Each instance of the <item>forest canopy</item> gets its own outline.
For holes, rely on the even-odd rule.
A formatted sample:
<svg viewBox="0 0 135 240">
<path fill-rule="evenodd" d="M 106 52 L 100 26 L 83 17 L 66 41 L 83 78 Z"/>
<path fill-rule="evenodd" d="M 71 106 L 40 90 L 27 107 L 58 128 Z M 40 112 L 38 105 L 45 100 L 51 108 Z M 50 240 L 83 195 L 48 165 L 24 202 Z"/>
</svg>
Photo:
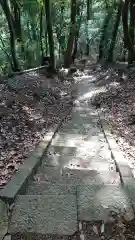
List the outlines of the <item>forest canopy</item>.
<svg viewBox="0 0 135 240">
<path fill-rule="evenodd" d="M 53 69 L 61 62 L 64 62 L 65 67 L 69 67 L 75 58 L 82 56 L 82 54 L 94 56 L 97 60 L 101 60 L 110 62 L 119 60 L 120 61 L 127 61 L 131 64 L 135 59 L 134 40 L 135 12 L 134 0 L 108 0 L 110 1 L 102 0 L 98 1 L 94 0 L 28 0 L 0 0 L 0 20 L 1 24 L 0 47 L 0 75 L 6 75 L 12 72 L 43 65 L 45 56 L 51 56 L 50 63 Z"/>
</svg>

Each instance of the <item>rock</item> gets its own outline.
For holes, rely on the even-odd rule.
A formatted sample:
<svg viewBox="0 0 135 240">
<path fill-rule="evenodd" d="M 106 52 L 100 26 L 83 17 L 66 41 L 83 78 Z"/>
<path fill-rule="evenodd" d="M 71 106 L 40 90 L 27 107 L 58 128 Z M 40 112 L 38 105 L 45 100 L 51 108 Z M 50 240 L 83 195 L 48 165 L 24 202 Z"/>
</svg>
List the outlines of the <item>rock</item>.
<svg viewBox="0 0 135 240">
<path fill-rule="evenodd" d="M 129 222 L 133 220 L 134 218 L 134 214 L 132 210 L 133 209 L 129 209 L 126 211 L 125 212 L 123 215 L 124 218 L 126 222 Z"/>
</svg>

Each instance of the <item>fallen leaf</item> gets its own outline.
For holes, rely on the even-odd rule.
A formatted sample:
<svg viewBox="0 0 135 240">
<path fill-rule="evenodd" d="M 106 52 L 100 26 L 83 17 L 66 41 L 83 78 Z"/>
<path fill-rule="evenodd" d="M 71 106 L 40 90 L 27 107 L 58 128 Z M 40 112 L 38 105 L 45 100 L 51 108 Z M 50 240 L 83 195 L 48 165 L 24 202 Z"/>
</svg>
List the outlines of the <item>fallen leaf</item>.
<svg viewBox="0 0 135 240">
<path fill-rule="evenodd" d="M 47 174 L 45 174 L 45 180 L 48 181 L 49 181 Z"/>
<path fill-rule="evenodd" d="M 81 233 L 80 235 L 80 239 L 83 240 L 85 240 L 85 238 L 84 234 Z"/>
<path fill-rule="evenodd" d="M 93 225 L 93 232 L 97 235 L 99 235 L 98 226 L 97 225 Z"/>
<path fill-rule="evenodd" d="M 103 221 L 100 228 L 101 235 L 102 234 L 103 234 L 105 230 L 105 225 Z"/>
<path fill-rule="evenodd" d="M 125 220 L 125 221 L 129 222 L 135 218 L 134 214 L 132 210 L 133 209 L 130 209 L 126 210 L 124 214 L 123 215 L 123 216 Z"/>
<path fill-rule="evenodd" d="M 82 229 L 82 224 L 83 223 L 79 222 L 79 231 L 83 230 Z"/>
</svg>

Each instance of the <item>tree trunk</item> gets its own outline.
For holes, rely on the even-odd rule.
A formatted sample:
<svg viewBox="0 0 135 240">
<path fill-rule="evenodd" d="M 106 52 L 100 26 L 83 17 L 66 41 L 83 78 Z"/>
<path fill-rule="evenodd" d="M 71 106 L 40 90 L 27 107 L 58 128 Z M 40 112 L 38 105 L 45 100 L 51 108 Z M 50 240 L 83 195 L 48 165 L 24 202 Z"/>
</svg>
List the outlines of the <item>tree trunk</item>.
<svg viewBox="0 0 135 240">
<path fill-rule="evenodd" d="M 75 38 L 74 50 L 73 51 L 72 57 L 73 63 L 75 59 L 77 54 L 78 42 L 80 29 L 81 21 L 81 17 L 80 15 L 80 20 L 78 26 L 77 32 Z"/>
<path fill-rule="evenodd" d="M 108 62 L 112 62 L 113 60 L 113 52 L 115 47 L 117 35 L 118 34 L 118 30 L 120 22 L 122 10 L 122 5 L 123 4 L 119 3 L 118 8 L 116 19 L 114 26 L 113 32 L 112 33 L 112 37 L 109 50 L 108 54 L 108 58 L 107 60 Z"/>
<path fill-rule="evenodd" d="M 50 0 L 44 0 L 45 11 L 46 15 L 46 19 L 47 29 L 48 37 L 49 49 L 50 55 L 51 65 L 51 69 L 55 71 L 55 63 L 54 50 L 54 46 L 53 33 L 52 26 L 51 15 L 51 11 Z"/>
<path fill-rule="evenodd" d="M 64 56 L 65 46 L 65 36 L 66 35 L 62 34 L 63 28 L 64 19 L 65 5 L 64 1 L 62 1 L 61 6 L 61 14 L 60 12 L 61 16 L 60 29 L 57 28 L 57 31 L 58 35 L 57 35 L 59 38 L 59 42 L 61 49 L 60 47 L 63 56 Z"/>
<path fill-rule="evenodd" d="M 88 57 L 89 53 L 89 34 L 88 29 L 89 25 L 89 21 L 91 18 L 92 3 L 92 0 L 87 0 L 87 44 L 86 48 L 87 46 L 86 50 L 86 54 Z"/>
<path fill-rule="evenodd" d="M 65 68 L 69 68 L 69 67 L 72 62 L 72 56 L 73 48 L 76 32 L 76 0 L 71 0 L 71 15 L 70 28 L 69 35 L 68 39 L 67 48 L 65 52 L 64 61 L 64 66 Z"/>
<path fill-rule="evenodd" d="M 40 16 L 40 42 L 41 56 L 43 60 L 44 55 L 43 42 L 42 43 L 43 31 L 43 7 L 41 7 Z"/>
<path fill-rule="evenodd" d="M 65 47 L 64 49 L 65 41 L 65 36 L 63 36 L 60 29 L 58 29 L 60 28 L 56 26 L 55 28 L 56 30 L 57 37 L 60 47 L 60 49 L 63 55 L 64 55 L 64 53 Z"/>
<path fill-rule="evenodd" d="M 19 66 L 16 55 L 15 42 L 15 36 L 14 29 L 13 25 L 12 18 L 9 6 L 7 0 L 1 0 L 0 3 L 1 5 L 7 20 L 8 25 L 10 34 L 10 42 L 11 52 L 13 64 L 13 71 L 19 71 Z"/>
<path fill-rule="evenodd" d="M 35 25 L 33 21 L 30 21 L 30 26 L 33 40 L 36 41 L 37 41 L 38 37 L 37 39 L 36 29 Z"/>
<path fill-rule="evenodd" d="M 30 28 L 30 24 L 28 20 L 27 22 L 27 35 L 30 41 L 32 41 L 32 38 Z"/>
<path fill-rule="evenodd" d="M 14 29 L 16 36 L 16 38 L 19 40 L 17 41 L 22 41 L 22 37 L 21 22 L 21 17 L 19 5 L 16 3 L 18 2 L 14 0 L 10 3 L 12 3 L 12 9 L 13 15 L 12 13 L 13 21 Z"/>
<path fill-rule="evenodd" d="M 132 43 L 129 33 L 128 18 L 128 12 L 130 0 L 125 0 L 124 4 L 123 5 L 122 18 L 123 26 L 124 38 L 124 42 L 125 48 L 129 49 L 128 50 L 128 53 L 130 57 L 129 65 L 131 61 L 132 63 L 134 59 L 135 61 L 135 54 L 134 45 Z"/>
<path fill-rule="evenodd" d="M 15 35 L 18 43 L 19 42 L 21 44 L 21 48 L 23 55 L 25 51 L 23 41 L 22 31 L 21 24 L 21 14 L 19 2 L 18 4 L 16 0 L 12 0 L 11 2 L 12 16 L 11 14 L 14 29 L 15 33 Z"/>
<path fill-rule="evenodd" d="M 78 42 L 80 29 L 82 20 L 83 5 L 83 2 L 82 4 L 78 3 L 77 10 L 77 17 L 78 15 L 77 24 L 77 30 L 75 38 L 74 50 L 73 51 L 72 57 L 73 63 L 75 59 L 77 54 Z"/>
<path fill-rule="evenodd" d="M 132 0 L 130 0 L 130 20 L 129 33 L 130 39 L 134 49 L 134 36 L 135 38 L 134 34 L 135 22 L 135 18 L 134 13 L 135 15 L 135 10 L 134 1 Z M 132 62 L 135 61 L 135 58 L 133 54 L 132 56 L 132 54 L 129 50 L 128 55 L 128 63 L 130 64 L 134 63 Z M 132 58 L 133 56 L 133 60 Z"/>
<path fill-rule="evenodd" d="M 110 21 L 112 17 L 113 12 L 112 8 L 110 9 L 108 9 L 108 11 L 103 23 L 103 26 L 101 36 L 99 47 L 99 61 L 103 59 L 102 58 L 104 57 L 104 47 L 105 47 L 104 45 L 106 37 L 107 29 Z"/>
<path fill-rule="evenodd" d="M 48 55 L 48 40 L 47 29 L 45 29 L 45 51 L 47 57 Z"/>
</svg>

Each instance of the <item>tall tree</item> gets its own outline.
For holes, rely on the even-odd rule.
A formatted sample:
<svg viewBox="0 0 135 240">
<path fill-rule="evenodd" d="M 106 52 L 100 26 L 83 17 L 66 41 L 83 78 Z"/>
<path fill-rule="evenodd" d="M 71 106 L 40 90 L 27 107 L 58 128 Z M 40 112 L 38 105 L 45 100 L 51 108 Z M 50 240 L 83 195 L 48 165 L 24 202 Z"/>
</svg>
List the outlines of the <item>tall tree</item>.
<svg viewBox="0 0 135 240">
<path fill-rule="evenodd" d="M 84 2 L 78 1 L 77 6 L 77 18 L 76 16 L 77 20 L 76 19 L 77 23 L 77 29 L 75 37 L 74 49 L 73 52 L 72 57 L 73 63 L 75 59 L 77 54 L 78 48 L 78 43 L 80 28 L 82 20 L 83 6 Z"/>
<path fill-rule="evenodd" d="M 110 21 L 112 17 L 113 11 L 112 7 L 108 7 L 107 8 L 106 7 L 107 13 L 104 20 L 102 29 L 100 41 L 99 48 L 99 61 L 103 59 L 104 55 L 104 47 L 106 46 L 104 46 L 107 33 L 108 26 Z"/>
<path fill-rule="evenodd" d="M 129 12 L 129 8 L 130 0 L 125 0 L 125 2 L 123 4 L 122 18 L 123 24 L 124 41 L 124 44 L 128 51 L 128 55 L 130 56 L 128 60 L 129 60 L 129 64 L 133 62 L 135 59 L 135 53 L 134 44 L 131 39 L 130 35 L 131 33 L 131 28 L 130 30 L 130 34 L 129 32 L 128 17 Z M 131 19 L 130 22 L 131 24 Z"/>
<path fill-rule="evenodd" d="M 131 42 L 134 48 L 135 40 L 134 32 L 135 30 L 135 4 L 134 0 L 130 0 L 130 21 L 129 30 L 129 34 L 131 41 Z M 132 60 L 132 54 L 129 50 L 128 56 L 128 60 L 129 64 L 132 64 L 132 61 L 135 61 L 135 57 L 134 55 Z"/>
<path fill-rule="evenodd" d="M 10 34 L 10 46 L 12 58 L 13 64 L 13 71 L 17 71 L 19 70 L 19 66 L 18 61 L 16 55 L 15 40 L 15 34 L 14 27 L 12 19 L 12 17 L 8 3 L 8 1 L 6 0 L 1 0 L 0 3 L 4 12 L 5 16 L 7 20 L 8 25 Z"/>
<path fill-rule="evenodd" d="M 89 55 L 89 30 L 88 32 L 89 28 L 88 30 L 89 25 L 89 21 L 91 18 L 92 3 L 92 0 L 87 0 L 87 45 L 86 54 Z"/>
<path fill-rule="evenodd" d="M 41 55 L 43 60 L 44 55 L 43 42 L 42 43 L 43 33 L 43 11 L 44 13 L 43 9 L 44 11 L 43 6 L 41 6 L 40 15 L 40 41 Z"/>
<path fill-rule="evenodd" d="M 56 6 L 54 6 L 55 16 L 56 14 L 55 23 L 55 29 L 57 37 L 59 44 L 59 49 L 64 57 L 65 43 L 65 34 L 63 30 L 64 30 L 65 21 L 64 20 L 64 16 L 66 9 L 64 0 L 63 0 L 59 3 L 61 4 L 60 8 L 60 12 L 59 10 L 57 14 L 56 11 Z M 56 20 L 57 18 L 57 22 Z"/>
<path fill-rule="evenodd" d="M 71 10 L 70 25 L 69 35 L 68 39 L 67 48 L 65 52 L 64 60 L 64 64 L 65 68 L 69 68 L 69 67 L 72 62 L 72 57 L 73 49 L 75 38 L 76 33 L 77 29 L 76 22 L 76 9 L 77 3 L 76 5 L 77 0 L 71 0 Z"/>
<path fill-rule="evenodd" d="M 52 26 L 51 15 L 51 9 L 50 0 L 44 0 L 45 11 L 46 17 L 47 30 L 48 36 L 49 50 L 50 54 L 50 58 L 51 62 L 50 61 L 51 67 L 52 68 L 50 69 L 55 70 L 55 62 L 54 51 L 54 47 L 53 32 Z"/>
<path fill-rule="evenodd" d="M 16 37 L 18 40 L 18 41 L 22 41 L 22 36 L 21 21 L 21 14 L 20 10 L 21 6 L 20 2 L 15 0 L 12 0 L 11 3 L 11 8 L 12 14 L 11 18 L 12 17 L 14 29 Z"/>
<path fill-rule="evenodd" d="M 121 16 L 122 10 L 122 3 L 120 3 L 122 2 L 118 3 L 117 8 L 118 8 L 115 21 L 114 26 L 112 33 L 112 37 L 108 53 L 108 57 L 107 61 L 110 62 L 112 62 L 113 58 L 113 52 L 115 47 L 116 41 L 118 30 L 120 23 Z"/>
</svg>

